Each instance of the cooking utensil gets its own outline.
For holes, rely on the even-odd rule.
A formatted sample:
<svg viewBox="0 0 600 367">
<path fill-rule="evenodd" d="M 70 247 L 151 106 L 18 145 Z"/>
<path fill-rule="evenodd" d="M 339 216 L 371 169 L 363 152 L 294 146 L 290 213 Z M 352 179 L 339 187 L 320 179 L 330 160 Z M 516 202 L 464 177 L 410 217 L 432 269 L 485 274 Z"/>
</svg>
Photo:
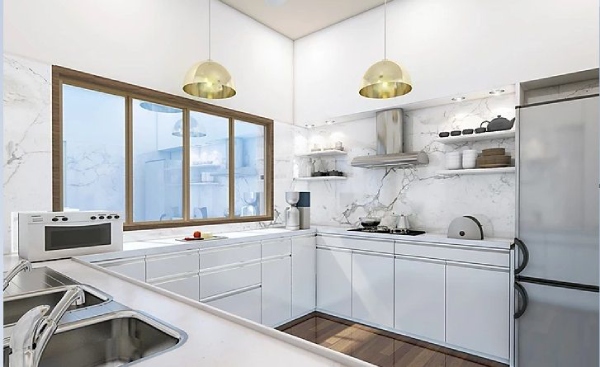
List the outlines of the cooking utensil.
<svg viewBox="0 0 600 367">
<path fill-rule="evenodd" d="M 496 131 L 509 130 L 513 127 L 515 119 L 509 120 L 508 119 L 501 116 L 502 115 L 496 115 L 498 116 L 490 121 L 486 121 L 482 122 L 480 126 L 487 122 L 487 131 L 491 132 Z"/>
<path fill-rule="evenodd" d="M 397 228 L 401 233 L 405 233 L 409 231 L 410 230 L 410 226 L 408 220 L 408 218 L 403 214 L 401 214 L 399 219 L 398 222 Z"/>
<path fill-rule="evenodd" d="M 452 238 L 470 240 L 483 240 L 484 237 L 482 225 L 475 217 L 471 216 L 463 216 L 454 219 L 450 224 L 448 230 L 447 237 Z"/>
<path fill-rule="evenodd" d="M 381 222 L 381 218 L 379 217 L 360 217 L 359 220 L 362 227 L 372 229 L 372 228 L 376 228 Z"/>
</svg>

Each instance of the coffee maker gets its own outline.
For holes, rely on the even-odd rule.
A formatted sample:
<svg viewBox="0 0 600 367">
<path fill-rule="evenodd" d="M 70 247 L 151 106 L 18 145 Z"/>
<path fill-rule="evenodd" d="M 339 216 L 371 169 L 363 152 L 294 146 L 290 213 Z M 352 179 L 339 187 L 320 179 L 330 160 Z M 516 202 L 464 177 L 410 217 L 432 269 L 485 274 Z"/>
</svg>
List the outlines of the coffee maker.
<svg viewBox="0 0 600 367">
<path fill-rule="evenodd" d="M 296 230 L 300 229 L 300 212 L 296 206 L 300 198 L 300 192 L 296 192 L 292 191 L 293 192 L 286 192 L 286 202 L 290 205 L 285 211 L 285 215 L 286 229 L 292 230 Z"/>
</svg>

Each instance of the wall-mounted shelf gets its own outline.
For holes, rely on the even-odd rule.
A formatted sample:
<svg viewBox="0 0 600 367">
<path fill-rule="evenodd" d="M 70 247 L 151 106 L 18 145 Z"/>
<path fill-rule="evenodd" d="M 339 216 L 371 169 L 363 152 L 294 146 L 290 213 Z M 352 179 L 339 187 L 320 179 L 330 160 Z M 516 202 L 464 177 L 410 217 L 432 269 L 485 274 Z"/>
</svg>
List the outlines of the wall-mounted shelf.
<svg viewBox="0 0 600 367">
<path fill-rule="evenodd" d="M 318 176 L 316 177 L 302 177 L 294 178 L 294 180 L 299 181 L 340 181 L 345 180 L 348 178 L 344 176 Z"/>
<path fill-rule="evenodd" d="M 494 174 L 515 173 L 515 167 L 501 167 L 499 168 L 482 168 L 468 169 L 446 170 L 438 171 L 437 174 L 440 175 L 473 175 Z"/>
<path fill-rule="evenodd" d="M 504 130 L 506 131 L 484 132 L 486 133 L 463 135 L 455 136 L 451 136 L 443 138 L 436 138 L 435 141 L 440 142 L 444 144 L 452 144 L 477 141 L 497 139 L 506 139 L 515 137 L 515 130 Z"/>
<path fill-rule="evenodd" d="M 329 150 L 324 150 L 312 152 L 304 154 L 299 154 L 296 156 L 300 157 L 304 157 L 317 158 L 329 156 L 346 156 L 348 152 L 340 150 L 331 149 Z"/>
</svg>

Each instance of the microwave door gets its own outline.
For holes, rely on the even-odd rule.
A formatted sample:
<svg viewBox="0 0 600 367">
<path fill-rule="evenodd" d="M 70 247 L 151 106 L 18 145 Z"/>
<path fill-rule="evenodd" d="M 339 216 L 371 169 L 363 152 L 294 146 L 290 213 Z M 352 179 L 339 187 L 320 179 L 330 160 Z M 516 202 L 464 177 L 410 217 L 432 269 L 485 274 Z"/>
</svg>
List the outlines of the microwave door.
<svg viewBox="0 0 600 367">
<path fill-rule="evenodd" d="M 83 248 L 111 245 L 111 241 L 112 223 L 103 223 L 101 224 L 86 224 L 64 225 L 55 226 L 49 225 L 44 226 L 44 251 L 50 251 Z"/>
</svg>

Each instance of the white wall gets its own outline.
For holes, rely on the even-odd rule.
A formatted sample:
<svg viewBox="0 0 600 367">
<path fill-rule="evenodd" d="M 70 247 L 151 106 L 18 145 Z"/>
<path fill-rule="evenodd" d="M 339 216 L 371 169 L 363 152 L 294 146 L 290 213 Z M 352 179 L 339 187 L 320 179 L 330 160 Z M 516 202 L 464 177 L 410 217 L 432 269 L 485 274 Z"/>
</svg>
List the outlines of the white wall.
<svg viewBox="0 0 600 367">
<path fill-rule="evenodd" d="M 295 123 L 301 125 L 310 122 L 318 122 L 326 118 L 342 116 L 467 92 L 479 91 L 523 81 L 598 67 L 599 20 L 598 13 L 598 0 L 496 0 L 396 0 L 388 4 L 388 58 L 405 65 L 413 78 L 414 89 L 409 95 L 389 100 L 371 100 L 360 97 L 358 91 L 362 76 L 370 65 L 383 58 L 383 7 L 378 8 L 296 41 L 294 54 L 295 70 Z"/>
<path fill-rule="evenodd" d="M 4 5 L 4 32 L 5 52 L 50 64 L 59 65 L 174 94 L 185 96 L 181 89 L 184 74 L 191 65 L 208 57 L 208 0 L 106 0 L 99 2 L 71 0 L 5 0 Z M 293 44 L 290 40 L 216 0 L 212 0 L 212 58 L 225 66 L 233 75 L 238 94 L 230 100 L 209 102 L 273 119 L 281 122 L 292 123 Z"/>
</svg>

